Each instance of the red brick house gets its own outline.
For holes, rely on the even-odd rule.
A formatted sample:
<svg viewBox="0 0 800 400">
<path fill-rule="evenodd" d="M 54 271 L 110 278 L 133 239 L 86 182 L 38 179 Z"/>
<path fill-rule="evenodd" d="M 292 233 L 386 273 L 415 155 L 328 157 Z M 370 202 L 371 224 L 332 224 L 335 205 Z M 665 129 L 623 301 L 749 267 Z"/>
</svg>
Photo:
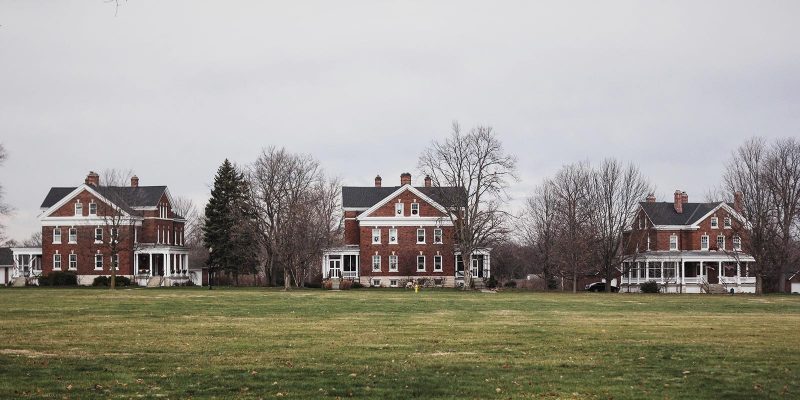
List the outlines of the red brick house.
<svg viewBox="0 0 800 400">
<path fill-rule="evenodd" d="M 747 238 L 747 222 L 741 214 L 741 193 L 737 193 L 733 204 L 723 202 L 701 203 L 689 203 L 687 194 L 679 190 L 675 192 L 672 202 L 657 202 L 652 193 L 639 206 L 639 211 L 626 234 L 627 242 L 626 256 L 628 260 L 622 268 L 621 291 L 638 291 L 638 285 L 648 281 L 657 281 L 662 287 L 662 291 L 686 293 L 718 292 L 755 293 L 755 277 L 751 275 L 747 265 L 755 261 L 753 257 L 743 251 L 743 243 Z"/>
<path fill-rule="evenodd" d="M 190 279 L 201 284 L 202 270 L 189 270 L 188 250 L 184 245 L 184 219 L 172 209 L 173 200 L 166 186 L 140 186 L 138 176 L 131 177 L 130 186 L 101 186 L 99 174 L 90 172 L 82 185 L 75 187 L 52 187 L 41 204 L 42 246 L 38 251 L 39 263 L 32 268 L 24 268 L 19 264 L 14 272 L 15 276 L 33 280 L 39 275 L 45 275 L 53 271 L 68 271 L 77 274 L 79 284 L 90 285 L 97 276 L 110 276 L 112 267 L 116 269 L 116 274 L 136 280 L 140 285 L 157 286 L 185 283 Z M 116 241 L 118 252 L 116 257 L 112 257 L 111 240 Z"/>
<path fill-rule="evenodd" d="M 421 280 L 433 285 L 452 287 L 463 283 L 463 263 L 460 256 L 454 249 L 454 230 L 446 204 L 450 194 L 464 189 L 432 187 L 430 178 L 424 179 L 424 186 L 412 186 L 411 173 L 403 173 L 400 178 L 400 186 L 384 187 L 380 176 L 376 176 L 374 187 L 342 187 L 342 203 L 344 214 L 344 246 L 325 250 L 323 255 L 322 278 L 341 278 L 355 280 L 366 286 L 381 287 L 400 287 L 410 281 Z M 490 277 L 490 255 L 488 249 L 473 253 L 471 265 L 473 274 L 478 280 Z"/>
</svg>

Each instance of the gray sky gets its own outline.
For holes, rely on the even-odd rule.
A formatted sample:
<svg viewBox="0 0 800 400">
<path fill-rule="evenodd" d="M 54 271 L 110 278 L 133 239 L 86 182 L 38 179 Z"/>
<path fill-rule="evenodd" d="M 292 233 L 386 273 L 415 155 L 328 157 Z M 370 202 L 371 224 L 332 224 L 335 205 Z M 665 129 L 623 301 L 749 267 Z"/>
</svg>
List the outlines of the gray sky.
<svg viewBox="0 0 800 400">
<path fill-rule="evenodd" d="M 521 181 L 512 190 L 518 200 L 563 164 L 586 159 L 594 162 L 610 156 L 637 163 L 657 188 L 660 199 L 680 187 L 695 201 L 717 182 L 732 149 L 751 136 L 797 136 L 800 121 L 800 2 L 794 1 L 470 2 L 418 1 L 221 2 L 128 0 L 116 10 L 104 0 L 43 2 L 5 0 L 0 3 L 0 138 L 10 155 L 0 174 L 6 199 L 17 211 L 4 221 L 10 237 L 22 239 L 38 229 L 38 208 L 49 187 L 79 185 L 89 170 L 133 169 L 144 185 L 169 185 L 172 194 L 193 198 L 202 208 L 217 168 L 225 157 L 242 165 L 254 160 L 262 147 L 274 145 L 316 156 L 330 174 L 338 175 L 348 185 L 370 185 L 376 172 L 382 174 L 385 185 L 397 185 L 402 171 L 414 172 L 418 155 L 433 139 L 445 138 L 454 119 L 467 128 L 479 124 L 493 125 L 509 150 L 518 156 Z"/>
</svg>

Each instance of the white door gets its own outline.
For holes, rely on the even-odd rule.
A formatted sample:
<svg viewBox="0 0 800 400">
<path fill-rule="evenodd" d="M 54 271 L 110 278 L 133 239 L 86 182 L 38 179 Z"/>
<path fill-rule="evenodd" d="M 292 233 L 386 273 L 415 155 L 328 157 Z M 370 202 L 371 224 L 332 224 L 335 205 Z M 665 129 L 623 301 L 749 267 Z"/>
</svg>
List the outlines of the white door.
<svg viewBox="0 0 800 400">
<path fill-rule="evenodd" d="M 332 278 L 341 278 L 341 260 L 339 259 L 330 259 L 329 262 L 329 277 Z"/>
</svg>

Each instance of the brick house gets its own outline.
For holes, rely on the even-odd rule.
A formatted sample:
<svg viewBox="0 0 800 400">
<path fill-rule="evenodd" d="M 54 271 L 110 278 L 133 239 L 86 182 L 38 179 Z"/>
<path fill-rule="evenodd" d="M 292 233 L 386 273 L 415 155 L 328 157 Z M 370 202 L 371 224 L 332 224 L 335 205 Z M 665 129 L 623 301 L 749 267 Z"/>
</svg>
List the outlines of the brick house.
<svg viewBox="0 0 800 400">
<path fill-rule="evenodd" d="M 342 205 L 344 213 L 344 246 L 324 250 L 322 268 L 323 278 L 341 278 L 357 281 L 366 286 L 381 287 L 399 287 L 410 281 L 423 280 L 432 285 L 453 287 L 463 283 L 463 263 L 460 256 L 455 250 L 454 228 L 446 206 L 451 195 L 464 189 L 448 187 L 432 187 L 430 178 L 426 177 L 423 186 L 412 186 L 411 173 L 402 173 L 399 186 L 384 187 L 380 176 L 376 176 L 374 187 L 342 187 Z M 474 277 L 484 279 L 490 277 L 490 255 L 488 249 L 473 253 L 471 265 Z"/>
<path fill-rule="evenodd" d="M 734 203 L 717 202 L 705 203 L 690 203 L 686 192 L 677 190 L 672 202 L 657 202 L 652 194 L 639 204 L 639 210 L 626 235 L 626 261 L 622 268 L 621 291 L 638 291 L 638 285 L 647 281 L 656 281 L 663 287 L 662 291 L 685 293 L 722 292 L 755 293 L 755 277 L 751 275 L 747 265 L 755 261 L 753 257 L 743 251 L 743 241 L 747 240 L 747 222 L 741 214 L 741 193 L 736 193 Z"/>
<path fill-rule="evenodd" d="M 191 280 L 198 284 L 202 283 L 203 270 L 189 270 L 188 250 L 184 245 L 184 219 L 172 209 L 173 200 L 166 186 L 140 186 L 138 177 L 132 176 L 129 186 L 101 186 L 99 174 L 90 172 L 82 185 L 75 187 L 51 187 L 41 205 L 42 247 L 38 249 L 25 249 L 37 263 L 29 263 L 32 267 L 28 268 L 22 263 L 15 263 L 14 276 L 36 281 L 36 276 L 48 274 L 53 271 L 68 271 L 77 274 L 79 284 L 90 285 L 97 276 L 110 276 L 112 266 L 116 269 L 116 274 L 130 278 L 141 285 L 156 286 L 167 286 L 184 283 Z M 112 259 L 111 240 L 117 241 L 118 256 Z"/>
</svg>

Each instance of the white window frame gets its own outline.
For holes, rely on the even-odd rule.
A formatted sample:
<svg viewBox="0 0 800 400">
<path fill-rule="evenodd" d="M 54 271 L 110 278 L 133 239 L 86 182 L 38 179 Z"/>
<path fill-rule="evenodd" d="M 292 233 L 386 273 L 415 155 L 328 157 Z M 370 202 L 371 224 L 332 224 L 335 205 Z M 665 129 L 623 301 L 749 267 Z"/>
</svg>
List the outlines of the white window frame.
<svg viewBox="0 0 800 400">
<path fill-rule="evenodd" d="M 373 228 L 372 231 L 372 244 L 380 244 L 381 242 L 381 229 L 379 228 Z"/>
<path fill-rule="evenodd" d="M 435 228 L 434 231 L 434 244 L 442 244 L 443 242 L 443 229 L 439 228 Z"/>
<path fill-rule="evenodd" d="M 82 211 L 83 210 L 82 203 L 78 202 L 76 202 L 74 206 L 74 215 L 77 216 L 83 216 Z"/>
<path fill-rule="evenodd" d="M 424 255 L 417 255 L 416 258 L 416 271 L 419 272 L 425 272 L 426 270 L 426 256 Z M 421 266 L 422 266 L 420 269 L 420 260 L 422 261 Z"/>
<path fill-rule="evenodd" d="M 53 254 L 53 270 L 60 270 L 62 269 L 61 258 L 61 254 L 57 253 Z"/>
<path fill-rule="evenodd" d="M 396 203 L 395 204 L 395 216 L 404 216 L 404 203 L 400 202 Z"/>
<path fill-rule="evenodd" d="M 725 240 L 725 236 L 720 234 L 720 235 L 717 236 L 717 246 L 718 250 L 725 250 L 726 241 Z M 720 240 L 721 238 L 721 242 Z M 720 245 L 721 243 L 721 247 Z"/>
<path fill-rule="evenodd" d="M 719 227 L 718 221 L 718 217 L 711 217 L 710 223 L 712 229 L 718 229 Z"/>
<path fill-rule="evenodd" d="M 381 259 L 380 255 L 373 255 L 372 258 L 372 272 L 381 272 Z"/>
<path fill-rule="evenodd" d="M 415 203 L 411 203 L 411 216 L 416 217 L 417 217 L 421 214 L 419 212 L 420 210 L 419 203 L 413 202 Z"/>
<path fill-rule="evenodd" d="M 380 287 L 381 285 L 381 280 L 379 279 L 372 279 L 371 286 L 376 287 Z"/>
<path fill-rule="evenodd" d="M 103 231 L 102 227 L 96 227 L 94 231 L 94 242 L 97 243 L 102 243 L 103 241 Z"/>
<path fill-rule="evenodd" d="M 389 282 L 389 286 L 392 287 L 398 287 L 398 280 L 396 279 L 390 279 Z"/>
<path fill-rule="evenodd" d="M 90 203 L 89 204 L 89 215 L 92 216 L 96 216 L 97 214 L 97 203 L 92 202 Z"/>
<path fill-rule="evenodd" d="M 398 229 L 396 228 L 390 228 L 389 231 L 389 239 L 388 243 L 391 244 L 398 244 L 399 242 L 398 233 Z"/>
<path fill-rule="evenodd" d="M 729 217 L 725 217 L 724 220 L 724 228 L 727 229 L 731 229 L 732 227 L 732 219 Z"/>
<path fill-rule="evenodd" d="M 705 234 L 701 236 L 700 249 L 703 250 L 709 250 L 710 242 L 709 243 L 710 240 L 709 235 Z"/>
<path fill-rule="evenodd" d="M 53 230 L 53 238 L 52 243 L 55 244 L 61 244 L 62 236 L 62 232 L 60 227 L 55 227 Z"/>
<path fill-rule="evenodd" d="M 425 244 L 426 237 L 426 233 L 424 228 L 417 228 L 416 232 L 416 236 L 417 244 Z M 420 235 L 420 232 L 422 232 L 422 235 Z M 422 238 L 421 242 L 420 239 L 420 238 Z"/>
<path fill-rule="evenodd" d="M 102 270 L 104 264 L 103 255 L 99 253 L 98 253 L 94 255 L 94 269 L 97 270 Z M 98 265 L 98 261 L 99 263 L 99 268 Z"/>
<path fill-rule="evenodd" d="M 734 235 L 732 239 L 733 245 L 733 250 L 740 251 L 741 249 L 741 237 L 737 235 Z"/>
<path fill-rule="evenodd" d="M 679 250 L 679 242 L 677 234 L 672 234 L 670 237 L 670 251 L 675 251 Z"/>
<path fill-rule="evenodd" d="M 70 227 L 69 229 L 68 227 L 68 243 L 71 244 L 76 244 L 77 242 L 77 237 L 78 229 L 74 227 Z M 74 230 L 74 235 L 73 233 Z"/>
<path fill-rule="evenodd" d="M 77 254 L 72 253 L 68 255 L 68 269 L 71 270 L 77 270 Z"/>
<path fill-rule="evenodd" d="M 117 255 L 110 256 L 110 267 L 117 271 L 119 270 L 119 254 L 115 254 Z"/>
<path fill-rule="evenodd" d="M 115 228 L 111 227 L 113 228 L 109 228 L 109 238 L 114 240 L 117 241 L 118 241 L 119 235 L 119 228 Z"/>
<path fill-rule="evenodd" d="M 441 255 L 435 255 L 434 258 L 434 266 L 433 271 L 435 272 L 439 272 L 443 271 L 443 259 Z"/>
<path fill-rule="evenodd" d="M 389 258 L 389 263 L 388 268 L 389 272 L 397 272 L 398 270 L 398 256 L 396 255 L 390 255 Z"/>
</svg>

